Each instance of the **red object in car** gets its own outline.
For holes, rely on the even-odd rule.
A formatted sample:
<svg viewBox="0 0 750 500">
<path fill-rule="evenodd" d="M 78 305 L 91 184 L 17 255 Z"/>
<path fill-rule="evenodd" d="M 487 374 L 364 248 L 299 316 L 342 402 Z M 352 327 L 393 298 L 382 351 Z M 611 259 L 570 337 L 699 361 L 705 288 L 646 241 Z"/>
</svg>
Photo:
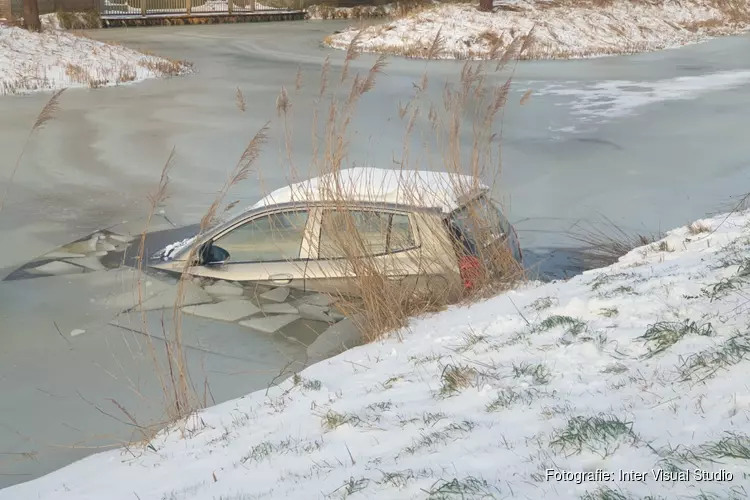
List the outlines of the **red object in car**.
<svg viewBox="0 0 750 500">
<path fill-rule="evenodd" d="M 462 256 L 459 260 L 459 265 L 460 275 L 465 289 L 471 289 L 481 276 L 481 263 L 479 259 L 473 256 Z"/>
</svg>

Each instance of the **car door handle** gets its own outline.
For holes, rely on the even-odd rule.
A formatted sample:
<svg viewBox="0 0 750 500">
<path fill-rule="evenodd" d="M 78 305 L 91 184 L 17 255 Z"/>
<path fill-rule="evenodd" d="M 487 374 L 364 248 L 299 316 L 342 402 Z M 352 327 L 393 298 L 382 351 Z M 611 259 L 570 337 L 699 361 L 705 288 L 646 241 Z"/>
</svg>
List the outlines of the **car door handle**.
<svg viewBox="0 0 750 500">
<path fill-rule="evenodd" d="M 277 274 L 268 276 L 268 280 L 277 285 L 287 285 L 291 283 L 293 279 L 293 276 L 288 274 Z"/>
</svg>

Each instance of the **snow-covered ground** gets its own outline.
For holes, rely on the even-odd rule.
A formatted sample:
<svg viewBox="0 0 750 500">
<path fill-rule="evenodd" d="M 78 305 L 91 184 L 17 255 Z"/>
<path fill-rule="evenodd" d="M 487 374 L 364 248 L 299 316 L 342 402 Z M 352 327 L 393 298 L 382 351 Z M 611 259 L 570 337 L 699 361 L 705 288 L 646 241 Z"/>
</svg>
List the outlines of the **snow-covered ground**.
<svg viewBox="0 0 750 500">
<path fill-rule="evenodd" d="M 187 63 L 144 54 L 122 46 L 108 44 L 70 33 L 51 29 L 36 34 L 19 28 L 0 25 L 0 95 L 22 93 L 40 90 L 53 90 L 68 87 L 86 87 L 93 88 L 141 81 L 147 79 L 185 74 L 191 70 Z"/>
<path fill-rule="evenodd" d="M 532 33 L 532 42 L 521 57 L 531 59 L 564 59 L 652 51 L 703 41 L 710 37 L 737 33 L 746 29 L 750 20 L 750 4 L 745 0 L 733 3 L 737 9 L 719 8 L 720 0 L 659 0 L 652 2 L 629 0 L 613 2 L 570 2 L 563 0 L 513 0 L 496 3 L 494 12 L 479 12 L 474 4 L 430 4 L 396 20 L 362 29 L 356 27 L 327 37 L 325 42 L 332 47 L 345 50 L 358 33 L 358 48 L 364 51 L 424 58 L 439 33 L 443 43 L 437 58 L 484 59 L 490 54 L 500 54 L 515 39 Z"/>
<path fill-rule="evenodd" d="M 705 220 L 671 231 L 663 241 L 633 251 L 611 267 L 586 273 L 566 282 L 533 284 L 468 307 L 458 307 L 412 322 L 401 343 L 394 337 L 354 349 L 309 368 L 279 386 L 210 408 L 143 444 L 92 456 L 37 480 L 0 491 L 0 500 L 200 499 L 235 500 L 292 498 L 483 499 L 492 498 L 549 499 L 714 498 L 747 498 L 750 475 L 750 387 L 747 376 L 750 359 L 750 211 Z"/>
</svg>

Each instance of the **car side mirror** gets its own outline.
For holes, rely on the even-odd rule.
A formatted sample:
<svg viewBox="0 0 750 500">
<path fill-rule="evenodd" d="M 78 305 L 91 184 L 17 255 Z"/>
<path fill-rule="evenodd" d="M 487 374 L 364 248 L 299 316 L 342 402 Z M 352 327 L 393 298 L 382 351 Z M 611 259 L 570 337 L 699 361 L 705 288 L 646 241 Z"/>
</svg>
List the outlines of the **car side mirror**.
<svg viewBox="0 0 750 500">
<path fill-rule="evenodd" d="M 213 245 L 213 242 L 209 241 L 202 246 L 199 252 L 198 263 L 200 265 L 217 265 L 225 263 L 229 259 L 230 255 L 225 249 Z"/>
</svg>

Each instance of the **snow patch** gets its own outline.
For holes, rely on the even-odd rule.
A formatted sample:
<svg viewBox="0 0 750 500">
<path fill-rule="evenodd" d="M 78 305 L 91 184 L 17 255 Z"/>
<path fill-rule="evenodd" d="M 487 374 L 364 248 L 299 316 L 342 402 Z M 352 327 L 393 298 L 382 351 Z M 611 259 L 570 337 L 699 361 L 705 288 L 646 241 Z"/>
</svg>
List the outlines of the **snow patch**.
<svg viewBox="0 0 750 500">
<path fill-rule="evenodd" d="M 162 249 L 154 253 L 152 257 L 154 259 L 161 259 L 165 261 L 171 260 L 172 258 L 185 249 L 189 248 L 193 243 L 196 240 L 197 236 L 193 236 L 180 241 L 174 242 L 168 245 Z"/>
</svg>

